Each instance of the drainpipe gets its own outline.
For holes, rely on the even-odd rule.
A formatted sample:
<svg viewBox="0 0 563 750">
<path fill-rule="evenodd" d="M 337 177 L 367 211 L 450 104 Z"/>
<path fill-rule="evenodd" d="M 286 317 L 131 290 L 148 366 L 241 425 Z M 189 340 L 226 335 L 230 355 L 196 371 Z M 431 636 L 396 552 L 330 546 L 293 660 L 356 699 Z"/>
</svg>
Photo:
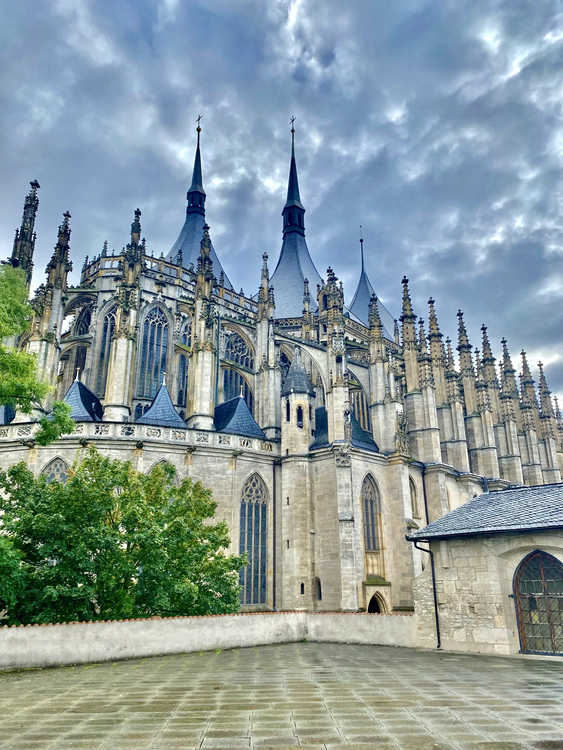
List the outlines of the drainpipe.
<svg viewBox="0 0 563 750">
<path fill-rule="evenodd" d="M 426 486 L 425 479 L 427 464 L 423 462 L 416 460 L 410 460 L 409 464 L 419 466 L 421 470 L 423 493 L 423 498 L 425 513 L 426 525 L 430 524 L 429 517 L 428 504 Z"/>
<path fill-rule="evenodd" d="M 430 557 L 432 582 L 434 607 L 436 631 L 437 643 L 437 649 L 441 649 L 441 638 L 439 616 L 436 582 L 435 571 L 434 554 L 430 549 L 424 548 L 419 546 L 416 540 L 410 539 L 407 535 L 406 539 L 413 542 L 414 545 L 417 550 L 428 553 Z"/>
</svg>

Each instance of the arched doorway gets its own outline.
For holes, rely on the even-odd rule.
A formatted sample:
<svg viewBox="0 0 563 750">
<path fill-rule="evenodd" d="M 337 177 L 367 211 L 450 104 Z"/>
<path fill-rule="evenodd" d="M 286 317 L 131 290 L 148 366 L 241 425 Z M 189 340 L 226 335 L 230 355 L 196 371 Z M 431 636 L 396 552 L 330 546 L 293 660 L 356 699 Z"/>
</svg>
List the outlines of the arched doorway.
<svg viewBox="0 0 563 750">
<path fill-rule="evenodd" d="M 563 564 L 551 555 L 537 550 L 526 557 L 517 568 L 514 578 L 514 593 L 522 652 L 557 654 L 563 654 Z"/>
<path fill-rule="evenodd" d="M 380 603 L 377 596 L 373 595 L 369 602 L 368 609 L 368 613 L 377 614 L 381 613 L 381 608 Z"/>
</svg>

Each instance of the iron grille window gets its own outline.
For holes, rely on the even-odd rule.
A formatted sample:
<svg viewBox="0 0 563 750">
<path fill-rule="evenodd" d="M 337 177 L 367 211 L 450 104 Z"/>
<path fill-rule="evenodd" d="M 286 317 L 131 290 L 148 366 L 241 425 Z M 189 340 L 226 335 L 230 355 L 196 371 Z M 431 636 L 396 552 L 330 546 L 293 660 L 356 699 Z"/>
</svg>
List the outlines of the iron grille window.
<svg viewBox="0 0 563 750">
<path fill-rule="evenodd" d="M 62 483 L 66 482 L 68 478 L 68 470 L 69 468 L 66 462 L 60 458 L 55 458 L 45 466 L 41 473 L 41 475 L 46 477 L 48 484 L 54 481 L 58 481 Z"/>
<path fill-rule="evenodd" d="M 379 506 L 379 494 L 373 478 L 369 475 L 365 477 L 362 487 L 362 501 L 364 520 L 364 539 L 366 551 L 374 551 L 379 549 L 379 539 L 378 518 L 380 509 Z"/>
<path fill-rule="evenodd" d="M 166 317 L 161 308 L 157 307 L 151 310 L 146 317 L 143 326 L 143 332 L 138 390 L 137 395 L 141 397 L 154 398 L 158 389 L 162 383 L 162 378 L 166 368 L 166 358 L 168 339 L 168 325 Z"/>
<path fill-rule="evenodd" d="M 243 338 L 237 334 L 233 334 L 228 339 L 225 352 L 225 359 L 229 360 L 246 368 L 252 370 L 254 369 L 254 356 L 251 349 Z"/>
<path fill-rule="evenodd" d="M 266 604 L 267 542 L 267 491 L 264 483 L 259 475 L 253 474 L 245 483 L 242 492 L 242 496 L 240 516 L 240 553 L 248 553 L 249 563 L 240 572 L 241 595 L 241 604 Z"/>
<path fill-rule="evenodd" d="M 97 387 L 97 394 L 100 398 L 104 398 L 110 352 L 111 342 L 115 328 L 115 321 L 116 319 L 115 310 L 111 310 L 105 317 L 102 329 L 102 337 L 98 364 Z"/>
<path fill-rule="evenodd" d="M 522 652 L 528 652 L 559 654 L 563 653 L 563 564 L 549 554 L 539 551 L 535 551 L 521 562 L 514 579 L 514 590 Z"/>
</svg>

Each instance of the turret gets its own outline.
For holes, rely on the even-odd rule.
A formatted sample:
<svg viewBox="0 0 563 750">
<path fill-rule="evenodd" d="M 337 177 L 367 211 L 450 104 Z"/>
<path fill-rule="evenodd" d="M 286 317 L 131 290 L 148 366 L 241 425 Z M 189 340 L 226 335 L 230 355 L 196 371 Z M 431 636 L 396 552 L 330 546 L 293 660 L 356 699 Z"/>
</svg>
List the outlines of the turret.
<svg viewBox="0 0 563 750">
<path fill-rule="evenodd" d="M 36 238 L 36 234 L 34 228 L 39 202 L 37 191 L 40 187 L 38 182 L 35 180 L 30 183 L 31 188 L 25 200 L 20 230 L 16 230 L 12 253 L 10 260 L 12 266 L 21 268 L 25 271 L 28 286 L 30 286 L 33 269 L 33 260 Z"/>
<path fill-rule="evenodd" d="M 313 408 L 315 396 L 315 391 L 312 385 L 302 360 L 300 347 L 296 346 L 294 350 L 294 356 L 282 387 L 282 455 L 307 454 L 312 441 L 313 419 Z"/>
</svg>

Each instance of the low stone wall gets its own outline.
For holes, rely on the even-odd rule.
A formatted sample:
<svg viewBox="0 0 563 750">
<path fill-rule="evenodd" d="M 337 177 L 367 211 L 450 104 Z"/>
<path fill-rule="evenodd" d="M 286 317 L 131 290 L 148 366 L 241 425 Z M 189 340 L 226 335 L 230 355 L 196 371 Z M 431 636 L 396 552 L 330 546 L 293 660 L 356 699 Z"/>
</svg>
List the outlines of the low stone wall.
<svg viewBox="0 0 563 750">
<path fill-rule="evenodd" d="M 0 669 L 59 666 L 219 649 L 237 648 L 308 640 L 318 642 L 356 643 L 379 645 L 415 646 L 416 617 L 409 615 L 370 615 L 359 613 L 332 613 L 280 612 L 197 617 L 161 618 L 134 620 L 0 628 Z"/>
</svg>

